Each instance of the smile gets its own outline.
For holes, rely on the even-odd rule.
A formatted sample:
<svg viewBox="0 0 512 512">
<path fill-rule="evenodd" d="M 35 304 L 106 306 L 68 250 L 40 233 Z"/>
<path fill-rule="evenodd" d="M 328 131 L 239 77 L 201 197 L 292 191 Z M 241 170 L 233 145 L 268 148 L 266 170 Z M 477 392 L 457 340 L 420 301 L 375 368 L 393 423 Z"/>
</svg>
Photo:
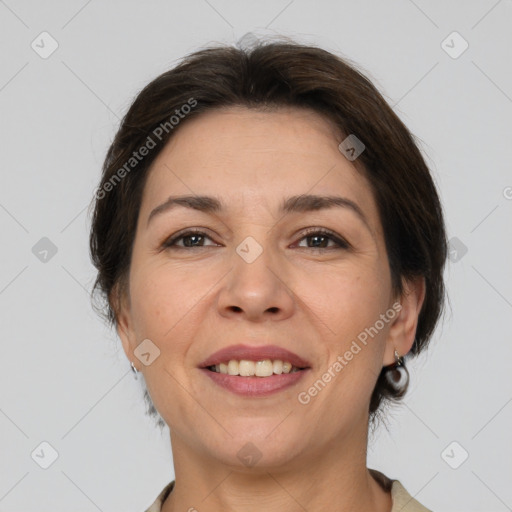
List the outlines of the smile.
<svg viewBox="0 0 512 512">
<path fill-rule="evenodd" d="M 250 377 L 254 376 L 259 377 L 268 377 L 275 375 L 294 373 L 302 369 L 292 365 L 290 361 L 283 361 L 278 359 L 274 360 L 268 359 L 257 361 L 243 360 L 231 360 L 218 364 L 207 367 L 210 371 L 233 376 Z"/>
<path fill-rule="evenodd" d="M 222 363 L 222 369 L 225 370 L 231 366 L 233 372 L 236 368 L 234 363 L 238 364 L 237 374 L 222 373 L 221 369 L 216 369 L 217 365 L 200 369 L 208 378 L 221 388 L 239 396 L 250 398 L 265 397 L 284 390 L 296 384 L 310 372 L 311 368 L 301 368 L 293 367 L 286 372 L 278 374 L 273 371 L 275 361 L 271 361 L 272 365 L 272 373 L 267 376 L 256 376 L 256 368 L 260 366 L 259 374 L 262 370 L 267 373 L 271 370 L 268 362 L 262 361 L 263 365 L 257 365 L 260 361 L 255 362 L 242 360 L 240 361 L 232 360 L 227 363 Z M 282 362 L 283 370 L 288 369 L 291 363 Z M 251 362 L 254 369 L 247 365 L 244 370 L 245 362 Z M 242 375 L 238 372 L 240 372 L 245 373 L 255 372 L 254 374 Z M 279 372 L 279 360 L 276 365 Z"/>
</svg>

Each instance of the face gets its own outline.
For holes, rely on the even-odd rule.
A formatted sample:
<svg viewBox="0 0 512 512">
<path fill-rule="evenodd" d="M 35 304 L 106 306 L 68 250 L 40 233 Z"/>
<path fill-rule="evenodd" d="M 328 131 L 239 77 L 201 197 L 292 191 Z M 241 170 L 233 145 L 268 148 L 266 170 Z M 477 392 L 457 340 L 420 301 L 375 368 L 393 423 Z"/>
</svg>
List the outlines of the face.
<svg viewBox="0 0 512 512">
<path fill-rule="evenodd" d="M 242 465 L 236 453 L 250 441 L 262 456 L 258 465 L 283 465 L 362 434 L 367 428 L 367 413 L 371 394 L 382 366 L 393 363 L 395 347 L 403 356 L 413 342 L 417 308 L 393 296 L 389 266 L 379 214 L 367 178 L 337 149 L 341 139 L 330 124 L 317 113 L 293 108 L 264 113 L 239 107 L 209 112 L 185 123 L 155 160 L 144 189 L 130 268 L 128 297 L 119 314 L 119 333 L 127 355 L 144 375 L 151 398 L 177 442 L 202 455 L 230 465 Z M 213 353 L 235 345 L 258 349 L 272 345 L 301 357 L 305 369 L 280 376 L 263 377 L 225 376 L 201 367 Z M 163 206 L 170 196 L 208 196 L 220 202 L 217 209 L 206 208 L 214 202 L 177 202 Z M 149 340 L 150 364 L 144 365 L 133 355 L 142 340 Z M 338 202 L 287 201 L 291 196 L 337 196 Z M 277 352 L 261 352 L 263 359 L 287 359 Z M 223 358 L 239 360 L 246 356 L 238 352 Z"/>
</svg>

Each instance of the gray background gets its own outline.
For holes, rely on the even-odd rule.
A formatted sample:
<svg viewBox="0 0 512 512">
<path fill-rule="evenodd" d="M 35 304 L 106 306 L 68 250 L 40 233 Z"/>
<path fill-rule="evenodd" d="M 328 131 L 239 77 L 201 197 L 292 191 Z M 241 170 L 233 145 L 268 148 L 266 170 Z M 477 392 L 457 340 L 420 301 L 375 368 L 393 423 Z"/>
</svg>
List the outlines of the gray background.
<svg viewBox="0 0 512 512">
<path fill-rule="evenodd" d="M 0 0 L 0 117 L 1 162 L 0 217 L 2 242 L 0 274 L 1 341 L 0 402 L 0 511 L 143 511 L 174 476 L 167 427 L 161 435 L 144 413 L 140 382 L 134 380 L 117 338 L 92 311 L 88 294 L 95 276 L 88 254 L 88 205 L 98 181 L 103 157 L 120 119 L 135 95 L 148 81 L 175 64 L 182 55 L 213 42 L 234 42 L 250 31 L 256 36 L 281 34 L 318 45 L 355 61 L 365 71 L 419 140 L 440 189 L 453 249 L 446 276 L 451 305 L 433 340 L 430 351 L 410 365 L 412 386 L 402 406 L 393 408 L 388 428 L 381 428 L 370 442 L 367 464 L 398 480 L 421 502 L 437 512 L 512 510 L 511 387 L 512 239 L 510 225 L 512 209 L 512 72 L 512 1 L 306 1 L 296 0 L 241 2 L 231 0 L 155 1 L 46 1 Z M 47 470 L 39 465 L 51 462 L 51 450 L 40 443 L 47 441 L 59 455 Z M 58 251 L 53 254 L 42 237 L 47 237 Z M 55 52 L 49 55 L 53 39 L 59 44 Z"/>
</svg>

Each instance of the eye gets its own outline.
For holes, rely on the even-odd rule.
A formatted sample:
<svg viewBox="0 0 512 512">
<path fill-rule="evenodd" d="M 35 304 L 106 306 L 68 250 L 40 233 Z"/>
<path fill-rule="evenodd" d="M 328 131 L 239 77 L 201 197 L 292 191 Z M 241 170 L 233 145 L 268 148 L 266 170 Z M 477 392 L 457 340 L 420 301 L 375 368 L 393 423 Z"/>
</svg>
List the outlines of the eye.
<svg viewBox="0 0 512 512">
<path fill-rule="evenodd" d="M 201 247 L 205 247 L 204 243 L 200 243 L 207 239 L 212 240 L 207 234 L 202 231 L 194 229 L 192 229 L 172 236 L 163 243 L 161 247 L 167 248 L 172 247 L 181 249 L 190 248 Z M 177 243 L 183 241 L 183 246 Z"/>
<path fill-rule="evenodd" d="M 316 228 L 312 228 L 305 232 L 297 245 L 298 247 L 321 250 L 350 249 L 350 244 L 329 230 Z M 162 247 L 167 248 L 187 249 L 211 246 L 218 246 L 218 244 L 204 244 L 205 240 L 213 241 L 205 232 L 198 229 L 189 229 L 187 231 L 175 234 L 163 242 Z M 307 244 L 306 247 L 300 245 L 300 241 L 312 239 L 312 244 Z M 332 245 L 329 247 L 329 242 Z"/>
<path fill-rule="evenodd" d="M 300 241 L 304 240 L 311 239 L 313 243 L 312 245 L 307 244 L 306 248 L 317 249 L 321 250 L 328 249 L 350 249 L 350 244 L 340 237 L 336 235 L 332 232 L 325 229 L 312 228 L 308 230 L 300 240 Z M 329 242 L 333 242 L 335 246 L 328 247 Z"/>
</svg>

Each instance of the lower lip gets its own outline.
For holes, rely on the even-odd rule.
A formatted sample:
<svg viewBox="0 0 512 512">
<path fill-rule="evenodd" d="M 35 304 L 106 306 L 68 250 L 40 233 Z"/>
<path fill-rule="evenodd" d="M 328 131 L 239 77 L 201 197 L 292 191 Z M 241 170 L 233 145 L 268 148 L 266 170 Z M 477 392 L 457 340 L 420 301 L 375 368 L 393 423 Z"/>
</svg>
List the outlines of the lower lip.
<svg viewBox="0 0 512 512">
<path fill-rule="evenodd" d="M 268 377 L 245 377 L 229 375 L 216 372 L 204 368 L 200 369 L 207 374 L 216 384 L 236 394 L 243 396 L 256 397 L 267 396 L 290 387 L 297 383 L 309 369 L 300 370 L 294 373 L 282 374 L 278 375 L 274 374 Z"/>
</svg>

